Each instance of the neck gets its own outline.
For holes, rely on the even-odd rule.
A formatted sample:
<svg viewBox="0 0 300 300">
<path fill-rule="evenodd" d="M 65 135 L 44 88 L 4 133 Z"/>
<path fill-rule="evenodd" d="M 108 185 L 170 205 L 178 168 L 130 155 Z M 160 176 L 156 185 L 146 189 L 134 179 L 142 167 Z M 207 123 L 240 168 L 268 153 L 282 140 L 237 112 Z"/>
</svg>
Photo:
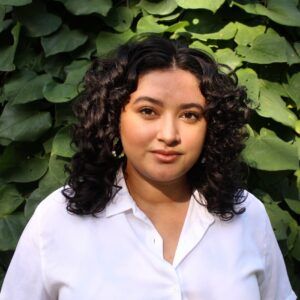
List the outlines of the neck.
<svg viewBox="0 0 300 300">
<path fill-rule="evenodd" d="M 187 181 L 185 177 L 180 179 L 169 182 L 159 182 L 155 181 L 143 176 L 136 171 L 126 169 L 125 174 L 125 178 L 128 190 L 132 197 L 134 199 L 138 206 L 142 207 L 167 206 L 177 207 L 189 200 L 192 193 L 192 190 Z"/>
</svg>

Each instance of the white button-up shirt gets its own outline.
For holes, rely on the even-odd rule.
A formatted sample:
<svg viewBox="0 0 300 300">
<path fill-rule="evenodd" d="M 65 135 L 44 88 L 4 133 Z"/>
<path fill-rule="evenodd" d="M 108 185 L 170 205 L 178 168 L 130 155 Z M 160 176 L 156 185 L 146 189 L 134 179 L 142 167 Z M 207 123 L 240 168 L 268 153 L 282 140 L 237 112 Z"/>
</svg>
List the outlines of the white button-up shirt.
<svg viewBox="0 0 300 300">
<path fill-rule="evenodd" d="M 122 300 L 256 300 L 295 300 L 296 296 L 291 288 L 282 256 L 263 205 L 250 193 L 243 205 L 247 209 L 244 214 L 236 216 L 230 221 L 222 221 L 208 212 L 205 206 L 198 203 L 204 203 L 203 197 L 196 191 L 191 199 L 172 265 L 163 258 L 163 240 L 149 219 L 138 207 L 129 194 L 121 174 L 118 181 L 122 188 L 97 217 L 76 215 L 66 212 L 66 200 L 61 193 L 61 189 L 54 192 L 39 205 L 24 231 L 19 242 L 5 279 L 0 296 L 0 300 Z"/>
</svg>

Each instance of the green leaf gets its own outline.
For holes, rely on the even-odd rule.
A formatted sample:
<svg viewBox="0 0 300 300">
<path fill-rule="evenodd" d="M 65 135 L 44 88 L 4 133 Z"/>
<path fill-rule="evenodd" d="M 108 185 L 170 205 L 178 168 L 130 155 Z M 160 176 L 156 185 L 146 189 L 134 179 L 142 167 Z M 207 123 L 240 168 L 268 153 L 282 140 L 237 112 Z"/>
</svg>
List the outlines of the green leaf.
<svg viewBox="0 0 300 300">
<path fill-rule="evenodd" d="M 65 184 L 65 179 L 66 181 L 67 176 L 64 170 L 66 162 L 60 159 L 53 155 L 50 159 L 48 172 L 46 174 L 39 182 L 39 187 L 35 190 L 33 192 L 27 200 L 25 207 L 25 215 L 28 220 L 33 213 L 38 204 L 52 192 Z"/>
<path fill-rule="evenodd" d="M 299 168 L 299 164 L 297 152 L 297 147 L 293 144 L 287 143 L 280 139 L 272 132 L 270 133 L 267 129 L 262 129 L 259 136 L 250 136 L 246 142 L 246 148 L 242 151 L 242 156 L 244 160 L 250 167 L 262 170 L 270 171 L 289 170 L 296 170 Z"/>
<path fill-rule="evenodd" d="M 159 19 L 152 16 L 153 15 L 150 15 L 140 18 L 137 24 L 137 33 L 158 33 L 162 33 L 168 29 L 168 26 L 162 24 L 158 24 L 157 22 Z"/>
<path fill-rule="evenodd" d="M 82 88 L 79 84 L 82 80 L 86 72 L 90 65 L 90 62 L 85 60 L 78 61 L 74 61 L 69 65 L 64 68 L 67 74 L 66 81 L 62 84 L 58 83 L 54 81 L 51 81 L 44 86 L 43 93 L 44 97 L 49 101 L 55 103 L 59 103 L 71 101 L 72 99 L 76 97 Z"/>
<path fill-rule="evenodd" d="M 105 19 L 104 18 L 105 23 L 119 32 L 123 32 L 129 30 L 133 20 L 133 15 L 132 10 L 126 7 L 117 7 L 111 9 Z"/>
<path fill-rule="evenodd" d="M 43 93 L 45 98 L 50 102 L 55 103 L 59 103 L 68 102 L 75 98 L 78 95 L 79 91 L 78 87 L 75 85 L 66 83 L 62 84 L 56 83 L 58 82 L 51 81 L 44 86 Z"/>
<path fill-rule="evenodd" d="M 70 64 L 65 67 L 65 71 L 67 74 L 67 76 L 65 82 L 71 84 L 77 85 L 78 84 L 82 81 L 84 76 L 91 64 L 91 62 L 87 60 L 75 60 Z"/>
<path fill-rule="evenodd" d="M 190 1 L 182 0 L 175 0 L 178 5 L 179 6 L 186 9 L 205 9 L 209 10 L 213 12 L 216 12 L 221 6 L 225 1 L 226 0 L 217 0 L 213 1 L 201 0 L 188 0 Z"/>
<path fill-rule="evenodd" d="M 260 64 L 265 64 L 285 62 L 292 64 L 300 61 L 298 56 L 294 50 L 291 47 L 284 37 L 279 36 L 274 30 L 268 28 L 268 31 L 264 34 L 257 36 L 249 47 L 241 45 L 236 47 L 236 51 L 239 55 L 243 57 L 243 60 L 248 62 Z M 276 51 L 273 50 L 276 49 Z"/>
<path fill-rule="evenodd" d="M 62 22 L 60 18 L 53 14 L 47 12 L 45 3 L 40 2 L 34 2 L 29 5 L 19 7 L 15 10 L 17 18 L 20 22 L 27 30 L 27 34 L 32 37 L 38 37 L 48 35 L 57 30 L 60 26 Z"/>
<path fill-rule="evenodd" d="M 239 85 L 244 86 L 245 86 L 247 90 L 247 94 L 248 98 L 253 102 L 249 103 L 251 108 L 256 108 L 259 104 L 259 95 L 260 87 L 259 80 L 255 71 L 249 68 L 241 68 L 235 73 L 238 77 L 239 83 Z"/>
<path fill-rule="evenodd" d="M 20 162 L 20 163 L 17 168 L 10 169 L 6 171 L 5 181 L 9 183 L 10 182 L 15 182 L 24 183 L 31 182 L 35 181 L 39 179 L 46 173 L 48 166 L 48 160 L 46 159 L 35 157 L 31 158 L 29 157 Z"/>
<path fill-rule="evenodd" d="M 292 76 L 288 78 L 288 84 L 284 84 L 284 87 L 288 94 L 295 103 L 296 104 L 298 109 L 300 109 L 300 72 L 299 72 L 297 73 L 296 73 Z"/>
<path fill-rule="evenodd" d="M 0 251 L 14 250 L 25 226 L 26 222 L 24 215 L 20 213 L 18 213 L 0 218 Z"/>
<path fill-rule="evenodd" d="M 119 46 L 125 43 L 131 39 L 134 35 L 134 33 L 130 30 L 129 30 L 122 33 L 116 33 L 118 34 L 103 31 L 99 32 L 99 33 L 96 40 L 97 54 L 100 56 L 102 56 L 109 53 L 110 51 L 114 50 Z"/>
<path fill-rule="evenodd" d="M 262 25 L 260 25 L 253 27 L 248 26 L 241 23 L 236 23 L 237 31 L 234 40 L 238 45 L 241 45 L 246 46 L 252 44 L 252 43 L 256 38 L 264 33 L 266 29 L 266 27 Z"/>
<path fill-rule="evenodd" d="M 2 185 L 4 186 L 0 186 L 0 218 L 6 215 L 8 215 L 15 211 L 19 206 L 23 203 L 24 199 L 21 195 L 17 190 L 14 185 Z"/>
<path fill-rule="evenodd" d="M 234 1 L 231 3 L 245 10 L 246 12 L 254 14 L 266 16 L 272 20 L 278 23 L 283 25 L 294 26 L 300 26 L 300 13 L 297 7 L 297 1 L 287 0 L 289 1 L 283 0 L 268 0 L 265 6 L 259 3 L 254 3 L 242 4 Z"/>
<path fill-rule="evenodd" d="M 265 84 L 266 81 L 261 81 L 260 92 L 259 103 L 259 107 L 256 108 L 257 113 L 262 116 L 274 119 L 276 121 L 281 123 L 294 129 L 295 127 L 295 122 L 297 121 L 297 117 L 286 105 L 278 93 L 272 89 L 268 88 Z"/>
<path fill-rule="evenodd" d="M 58 1 L 64 4 L 64 5 L 69 11 L 75 15 L 88 15 L 94 13 L 100 14 L 101 15 L 106 16 L 108 12 L 112 6 L 112 1 L 110 0 L 84 0 L 86 1 L 78 0 L 56 0 Z"/>
<path fill-rule="evenodd" d="M 32 0 L 0 0 L 0 5 L 4 5 L 17 6 L 22 6 L 28 4 L 32 2 Z"/>
<path fill-rule="evenodd" d="M 16 104 L 21 104 L 26 103 L 37 100 L 43 98 L 43 87 L 46 83 L 50 81 L 51 77 L 51 76 L 47 74 L 43 74 L 43 75 L 36 76 L 36 77 L 30 80 L 18 90 L 16 92 L 14 99 L 12 99 L 11 104 L 15 105 Z"/>
<path fill-rule="evenodd" d="M 300 201 L 289 199 L 285 199 L 285 201 L 286 201 L 288 205 L 291 210 L 298 214 L 300 214 Z"/>
<path fill-rule="evenodd" d="M 137 7 L 139 7 L 145 10 L 150 14 L 161 15 L 167 15 L 171 13 L 177 8 L 177 4 L 176 1 L 172 0 L 166 0 L 158 2 L 152 2 L 145 0 L 141 0 L 137 5 Z"/>
<path fill-rule="evenodd" d="M 199 41 L 194 41 L 193 43 L 188 46 L 191 48 L 192 48 L 200 50 L 205 52 L 211 55 L 212 56 L 214 56 L 214 53 L 210 47 Z"/>
<path fill-rule="evenodd" d="M 42 37 L 41 42 L 45 52 L 46 57 L 52 55 L 63 52 L 68 52 L 72 51 L 82 45 L 87 41 L 88 37 L 79 31 L 77 30 L 70 30 L 67 26 L 63 26 L 59 31 L 47 37 Z"/>
<path fill-rule="evenodd" d="M 215 52 L 215 57 L 218 63 L 227 65 L 228 66 L 233 70 L 242 65 L 242 61 L 241 58 L 236 55 L 231 49 L 227 48 L 223 49 L 220 49 Z"/>
<path fill-rule="evenodd" d="M 51 128 L 52 124 L 51 116 L 49 112 L 40 112 L 32 109 L 23 105 L 16 105 L 12 106 L 8 103 L 5 107 L 0 118 L 0 138 L 4 138 L 13 141 L 34 141 L 40 137 L 44 132 Z"/>
<path fill-rule="evenodd" d="M 8 71 L 6 72 L 12 71 L 15 69 L 14 60 L 15 54 L 19 39 L 20 28 L 20 24 L 18 22 L 13 28 L 11 32 L 14 42 L 12 46 L 1 47 L 0 50 L 0 71 Z"/>
<path fill-rule="evenodd" d="M 298 233 L 297 238 L 295 242 L 294 247 L 292 251 L 292 256 L 299 261 L 300 261 L 300 229 L 298 229 Z"/>
<path fill-rule="evenodd" d="M 297 236 L 297 232 L 298 228 L 297 223 L 291 216 L 288 212 L 279 207 L 278 203 L 272 200 L 270 196 L 263 192 L 259 192 L 258 197 L 263 200 L 266 209 L 276 236 L 277 240 L 286 240 L 287 238 L 288 249 L 291 249 L 294 245 L 295 240 Z"/>
<path fill-rule="evenodd" d="M 71 145 L 70 127 L 62 127 L 57 133 L 54 138 L 52 146 L 52 150 L 51 155 L 56 155 L 69 158 L 73 156 L 75 152 L 73 148 L 72 150 L 70 143 Z"/>
<path fill-rule="evenodd" d="M 1 102 L 8 101 L 10 102 L 14 100 L 18 94 L 19 90 L 23 87 L 32 79 L 36 76 L 35 72 L 27 70 L 22 70 L 20 71 L 15 71 L 9 79 L 4 85 L 3 90 L 3 92 L 0 97 L 1 101 Z"/>
<path fill-rule="evenodd" d="M 205 41 L 210 40 L 228 40 L 233 39 L 237 31 L 237 27 L 235 23 L 231 22 L 230 22 L 217 32 L 201 34 L 199 33 L 192 33 L 192 38 L 193 38 Z"/>
</svg>

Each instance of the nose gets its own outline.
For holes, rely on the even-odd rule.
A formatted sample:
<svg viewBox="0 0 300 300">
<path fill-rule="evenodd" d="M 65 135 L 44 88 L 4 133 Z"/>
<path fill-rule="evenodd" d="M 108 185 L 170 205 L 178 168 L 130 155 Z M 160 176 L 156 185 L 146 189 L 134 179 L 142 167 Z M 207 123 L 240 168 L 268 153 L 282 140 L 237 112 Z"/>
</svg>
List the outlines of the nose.
<svg viewBox="0 0 300 300">
<path fill-rule="evenodd" d="M 159 141 L 164 143 L 169 146 L 174 146 L 180 143 L 180 134 L 178 126 L 178 125 L 175 118 L 169 115 L 166 115 L 166 116 L 162 118 L 160 124 L 159 122 L 159 126 L 157 134 L 157 138 Z"/>
</svg>

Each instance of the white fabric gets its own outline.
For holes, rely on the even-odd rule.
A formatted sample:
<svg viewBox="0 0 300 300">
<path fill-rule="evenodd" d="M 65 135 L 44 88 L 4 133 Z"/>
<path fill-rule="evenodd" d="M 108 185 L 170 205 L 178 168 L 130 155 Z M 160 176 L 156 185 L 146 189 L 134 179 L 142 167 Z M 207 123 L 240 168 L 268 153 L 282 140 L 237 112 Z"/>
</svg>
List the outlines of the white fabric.
<svg viewBox="0 0 300 300">
<path fill-rule="evenodd" d="M 245 203 L 246 213 L 235 217 L 229 222 L 221 221 L 208 212 L 204 206 L 196 202 L 204 202 L 197 192 L 191 197 L 188 211 L 172 265 L 163 259 L 163 244 L 160 235 L 147 217 L 136 205 L 128 193 L 124 179 L 118 183 L 123 187 L 97 218 L 89 216 L 79 216 L 66 212 L 66 202 L 60 190 L 55 191 L 40 204 L 25 229 L 19 242 L 5 279 L 0 296 L 0 300 L 119 300 L 180 300 L 221 300 L 225 299 L 236 300 L 293 300 L 297 298 L 292 290 L 288 279 L 284 262 L 264 207 L 258 199 L 249 193 Z"/>
</svg>

